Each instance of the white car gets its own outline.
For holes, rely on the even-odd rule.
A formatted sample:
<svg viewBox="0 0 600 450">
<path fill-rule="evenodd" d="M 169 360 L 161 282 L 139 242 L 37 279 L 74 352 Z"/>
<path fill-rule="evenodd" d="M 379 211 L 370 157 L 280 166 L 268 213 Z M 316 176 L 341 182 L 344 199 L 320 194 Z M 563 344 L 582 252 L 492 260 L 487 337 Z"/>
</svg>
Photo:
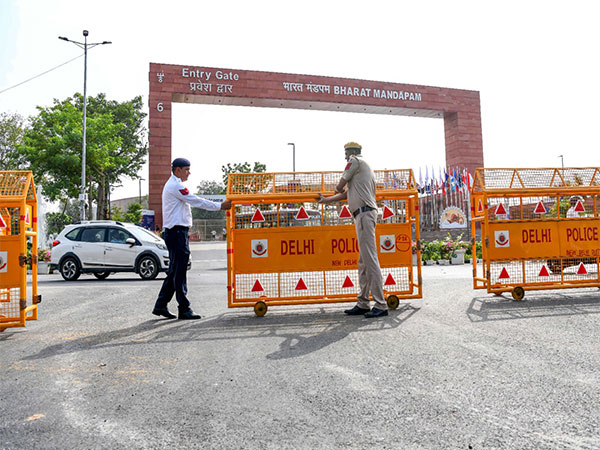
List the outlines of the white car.
<svg viewBox="0 0 600 450">
<path fill-rule="evenodd" d="M 169 254 L 164 241 L 157 235 L 137 225 L 112 221 L 83 221 L 66 227 L 54 240 L 51 255 L 50 268 L 59 270 L 63 278 L 68 281 L 77 280 L 82 273 L 92 273 L 97 279 L 105 279 L 113 272 L 137 272 L 142 279 L 149 280 L 155 279 L 159 272 L 166 272 L 169 265 Z M 190 259 L 188 270 L 192 267 Z"/>
</svg>

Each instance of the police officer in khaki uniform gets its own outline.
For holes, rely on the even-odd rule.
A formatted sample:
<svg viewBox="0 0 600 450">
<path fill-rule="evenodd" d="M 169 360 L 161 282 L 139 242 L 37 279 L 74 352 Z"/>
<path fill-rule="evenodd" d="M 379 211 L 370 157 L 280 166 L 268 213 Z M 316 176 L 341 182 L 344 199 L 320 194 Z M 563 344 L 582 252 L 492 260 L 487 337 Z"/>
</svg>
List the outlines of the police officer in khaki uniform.
<svg viewBox="0 0 600 450">
<path fill-rule="evenodd" d="M 359 250 L 359 259 L 358 264 L 360 292 L 357 298 L 358 302 L 353 308 L 344 312 L 349 315 L 364 315 L 369 318 L 388 315 L 388 305 L 384 298 L 382 277 L 378 257 L 375 231 L 377 220 L 376 190 L 374 173 L 370 167 L 362 158 L 361 151 L 362 147 L 357 142 L 349 142 L 344 146 L 347 163 L 345 170 L 336 188 L 336 194 L 329 197 L 320 196 L 319 203 L 329 203 L 347 199 L 349 208 L 354 217 Z M 369 294 L 371 294 L 375 303 L 374 307 L 370 310 L 370 303 Z"/>
</svg>

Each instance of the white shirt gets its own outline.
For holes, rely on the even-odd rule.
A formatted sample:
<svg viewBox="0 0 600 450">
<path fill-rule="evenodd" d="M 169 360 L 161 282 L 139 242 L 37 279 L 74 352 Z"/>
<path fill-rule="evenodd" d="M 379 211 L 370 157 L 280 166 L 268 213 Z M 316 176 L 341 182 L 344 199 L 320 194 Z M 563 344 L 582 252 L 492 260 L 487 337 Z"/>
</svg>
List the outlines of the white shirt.
<svg viewBox="0 0 600 450">
<path fill-rule="evenodd" d="M 163 227 L 170 228 L 177 226 L 192 227 L 192 219 L 191 206 L 208 210 L 215 211 L 221 209 L 221 203 L 210 201 L 189 193 L 188 189 L 184 185 L 180 178 L 173 175 L 171 176 L 163 188 L 162 197 Z"/>
</svg>

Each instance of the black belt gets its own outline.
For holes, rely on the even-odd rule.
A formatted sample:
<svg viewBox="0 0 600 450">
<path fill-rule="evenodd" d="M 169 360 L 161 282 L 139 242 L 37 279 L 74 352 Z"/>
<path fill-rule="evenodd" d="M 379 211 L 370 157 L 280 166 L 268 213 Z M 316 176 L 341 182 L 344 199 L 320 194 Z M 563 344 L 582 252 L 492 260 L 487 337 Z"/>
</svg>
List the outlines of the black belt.
<svg viewBox="0 0 600 450">
<path fill-rule="evenodd" d="M 177 225 L 167 229 L 170 230 L 176 230 L 178 229 L 188 231 L 189 229 L 189 227 L 181 226 Z"/>
<path fill-rule="evenodd" d="M 372 211 L 377 209 L 369 206 L 362 206 L 354 211 L 352 214 L 353 214 L 353 217 L 355 217 L 361 213 L 363 212 Z"/>
</svg>

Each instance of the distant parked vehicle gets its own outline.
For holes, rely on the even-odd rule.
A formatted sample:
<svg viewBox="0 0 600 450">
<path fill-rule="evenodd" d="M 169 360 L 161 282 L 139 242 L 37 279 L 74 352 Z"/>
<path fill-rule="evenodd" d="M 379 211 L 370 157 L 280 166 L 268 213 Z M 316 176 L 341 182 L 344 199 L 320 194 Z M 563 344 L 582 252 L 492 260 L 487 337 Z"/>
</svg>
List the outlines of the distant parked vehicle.
<svg viewBox="0 0 600 450">
<path fill-rule="evenodd" d="M 161 272 L 166 272 L 169 265 L 169 256 L 167 248 L 162 238 L 151 232 L 137 225 L 115 221 L 84 221 L 69 225 L 59 234 L 53 242 L 50 265 L 50 269 L 58 269 L 64 279 L 68 281 L 75 281 L 84 273 L 90 273 L 99 279 L 106 279 L 111 273 L 120 272 L 136 272 L 143 280 L 152 280 Z M 190 259 L 188 270 L 192 267 Z"/>
</svg>

